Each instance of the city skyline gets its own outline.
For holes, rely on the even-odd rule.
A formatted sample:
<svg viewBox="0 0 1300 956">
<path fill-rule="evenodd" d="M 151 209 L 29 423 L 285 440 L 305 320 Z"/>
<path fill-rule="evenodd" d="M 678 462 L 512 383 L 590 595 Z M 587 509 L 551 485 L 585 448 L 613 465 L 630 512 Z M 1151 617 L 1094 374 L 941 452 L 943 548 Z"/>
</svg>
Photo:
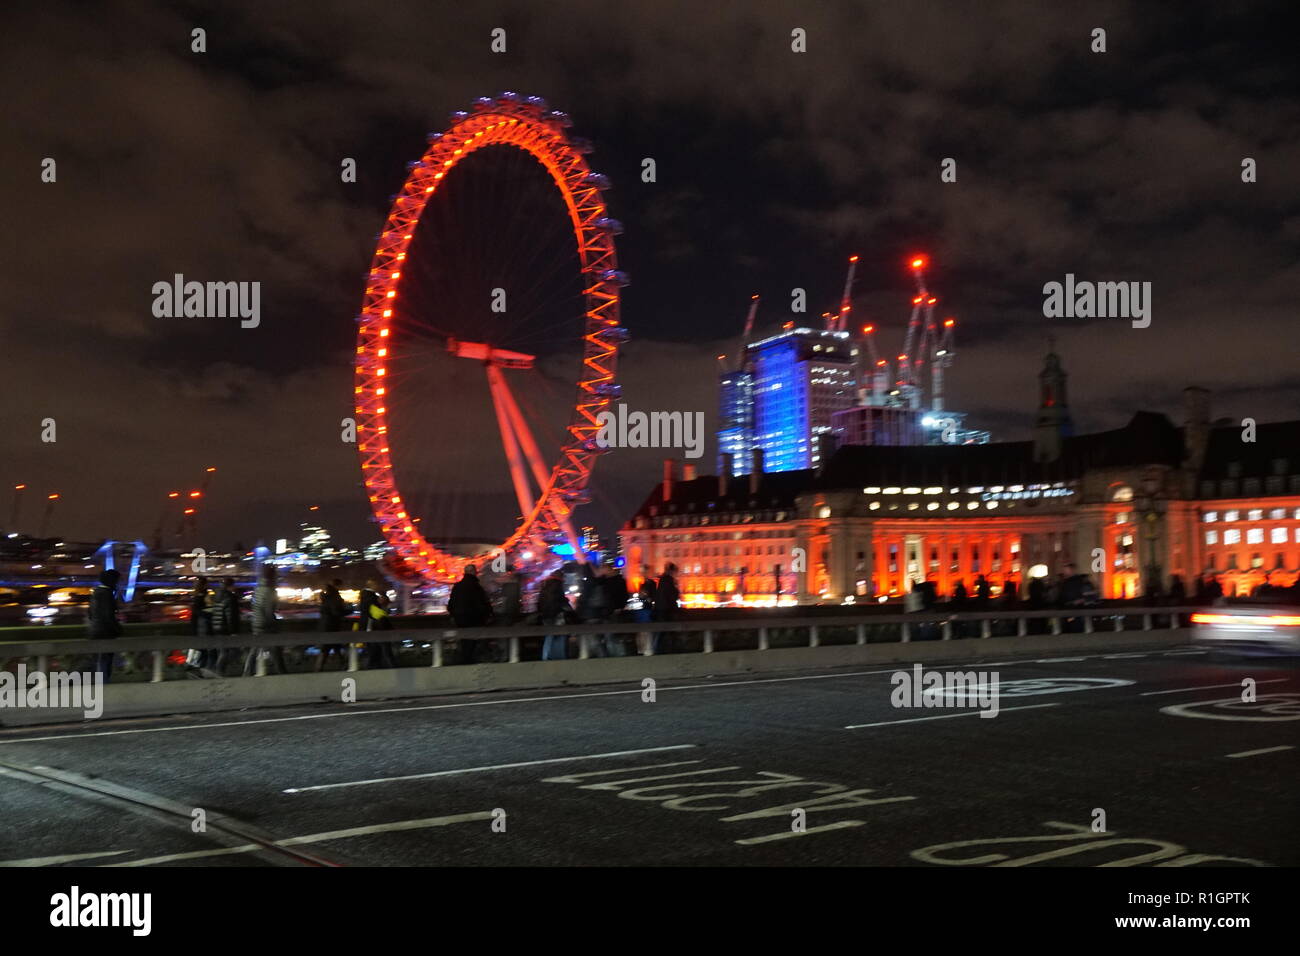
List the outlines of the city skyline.
<svg viewBox="0 0 1300 956">
<path fill-rule="evenodd" d="M 1072 371 L 1073 404 L 1082 429 L 1117 427 L 1134 406 L 1175 414 L 1184 385 L 1210 387 L 1218 415 L 1264 421 L 1292 418 L 1300 383 L 1284 344 L 1297 290 L 1297 203 L 1285 172 L 1300 165 L 1285 45 L 1257 35 L 1267 3 L 1232 12 L 1188 11 L 1176 22 L 1134 19 L 1123 5 L 967 20 L 960 8 L 852 11 L 757 4 L 742 12 L 619 10 L 574 3 L 546 18 L 505 7 L 512 55 L 489 51 L 493 13 L 467 10 L 403 19 L 401 9 L 326 15 L 327 23 L 247 6 L 204 16 L 208 52 L 191 52 L 189 19 L 160 7 L 135 20 L 92 13 L 55 30 L 54 7 L 18 12 L 4 69 L 49 77 L 15 106 L 22 132 L 5 148 L 31 182 L 11 181 L 13 211 L 30 230 L 11 262 L 3 334 L 10 405 L 0 445 L 5 480 L 29 484 L 28 522 L 46 493 L 61 494 L 51 531 L 73 539 L 148 534 L 166 491 L 191 486 L 206 465 L 219 468 L 201 520 L 230 542 L 290 533 L 312 503 L 337 537 L 359 548 L 380 537 L 368 519 L 354 448 L 338 441 L 339 420 L 348 414 L 355 317 L 372 238 L 409 163 L 450 111 L 507 88 L 547 96 L 596 147 L 590 162 L 613 180 L 609 208 L 627 227 L 618 252 L 633 281 L 622 300 L 630 335 L 618 376 L 630 408 L 705 412 L 711 462 L 717 415 L 716 354 L 735 348 L 751 294 L 762 294 L 755 333 L 770 334 L 791 318 L 811 322 L 838 302 L 845 257 L 861 256 L 854 309 L 892 340 L 906 324 L 907 255 L 932 255 L 931 284 L 958 320 L 958 361 L 948 377 L 952 404 L 1001 441 L 1026 437 L 1032 425 L 1033 372 L 1050 334 Z M 1152 282 L 1153 323 L 1136 330 L 1120 319 L 1045 319 L 1042 286 L 1065 277 Z M 151 286 L 174 275 L 262 282 L 262 321 L 156 318 Z M 601 460 L 580 518 L 610 535 L 636 507 L 670 451 L 621 449 Z M 512 508 L 508 484 L 480 493 L 469 448 L 459 501 L 468 514 Z M 617 41 L 606 47 L 568 29 L 599 10 Z M 944 54 L 921 61 L 900 41 L 921 32 Z M 1108 27 L 1108 53 L 1088 49 L 1095 22 Z M 790 51 L 791 25 L 807 30 L 809 54 Z M 357 183 L 338 182 L 341 158 L 357 159 Z M 57 182 L 40 182 L 42 157 L 59 159 Z M 793 288 L 806 290 L 807 313 L 789 312 Z M 1242 158 L 1257 161 L 1258 182 L 1242 182 Z M 956 158 L 956 182 L 941 181 L 941 160 Z M 641 181 L 644 158 L 656 159 L 657 181 Z M 44 420 L 57 423 L 57 442 L 41 441 Z M 783 69 L 764 72 L 757 64 L 778 56 Z"/>
</svg>

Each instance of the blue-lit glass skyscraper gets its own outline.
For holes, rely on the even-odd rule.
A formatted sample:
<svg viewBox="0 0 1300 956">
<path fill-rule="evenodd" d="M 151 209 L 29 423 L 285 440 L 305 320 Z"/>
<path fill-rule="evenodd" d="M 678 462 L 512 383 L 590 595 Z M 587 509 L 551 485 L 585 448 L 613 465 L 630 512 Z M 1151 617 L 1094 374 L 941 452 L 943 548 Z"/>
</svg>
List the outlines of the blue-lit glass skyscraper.
<svg viewBox="0 0 1300 956">
<path fill-rule="evenodd" d="M 818 435 L 831 432 L 831 414 L 857 404 L 854 348 L 847 333 L 797 327 L 747 346 L 746 363 L 751 379 L 753 422 L 750 449 L 762 450 L 765 471 L 788 471 L 815 467 L 818 463 Z M 745 473 L 750 469 L 749 457 L 736 459 L 737 473 Z"/>
<path fill-rule="evenodd" d="M 719 380 L 720 412 L 718 437 L 718 471 L 720 475 L 725 469 L 725 455 L 731 455 L 733 476 L 747 473 L 752 457 L 754 430 L 753 376 L 748 369 L 722 373 Z"/>
</svg>

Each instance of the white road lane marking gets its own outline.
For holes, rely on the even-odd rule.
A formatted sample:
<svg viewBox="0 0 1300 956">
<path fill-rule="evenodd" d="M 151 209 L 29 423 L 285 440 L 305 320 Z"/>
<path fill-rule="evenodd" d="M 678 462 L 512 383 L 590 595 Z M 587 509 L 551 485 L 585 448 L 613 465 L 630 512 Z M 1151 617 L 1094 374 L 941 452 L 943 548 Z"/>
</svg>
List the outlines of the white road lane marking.
<svg viewBox="0 0 1300 956">
<path fill-rule="evenodd" d="M 434 778 L 438 777 L 574 761 L 599 759 L 694 748 L 698 745 L 684 744 L 595 754 L 563 757 L 423 773 L 310 786 L 284 789 L 282 793 L 300 793 L 392 782 Z"/>
<path fill-rule="evenodd" d="M 759 837 L 735 840 L 734 842 L 739 845 L 754 845 L 794 837 L 800 837 L 816 833 L 865 825 L 865 821 L 848 820 L 810 828 L 800 832 L 781 832 Z"/>
<path fill-rule="evenodd" d="M 311 720 L 317 720 L 481 706 L 492 706 L 639 694 L 644 691 L 639 687 L 622 690 L 491 700 L 467 701 L 441 704 L 369 709 L 352 709 L 327 713 L 208 723 L 192 723 L 184 725 L 8 738 L 0 736 L 0 745 L 111 736 L 218 729 Z M 731 687 L 814 680 L 828 680 L 865 676 L 876 676 L 895 673 L 899 667 L 879 670 L 757 679 L 674 686 L 659 685 L 659 692 L 690 690 L 710 690 Z M 1036 663 L 1031 659 L 998 662 L 981 666 L 1020 666 Z M 1144 657 L 1148 654 L 1123 654 L 1119 655 L 1099 655 L 1103 658 Z"/>
<path fill-rule="evenodd" d="M 53 866 L 69 862 L 81 861 L 96 858 L 121 855 L 133 851 L 125 850 L 109 851 L 41 857 L 13 860 L 0 861 L 0 868 L 7 867 L 38 867 Z"/>
<path fill-rule="evenodd" d="M 984 711 L 978 710 L 973 710 L 960 713 L 937 715 L 923 717 L 871 723 L 858 725 L 848 725 L 843 729 L 857 729 L 909 723 L 921 721 L 959 717 L 976 716 Z M 1059 703 L 1045 703 L 1047 704 L 1028 705 L 1013 707 L 1001 707 L 997 713 L 1003 713 L 1020 710 L 1059 706 Z"/>
<path fill-rule="evenodd" d="M 1115 654 L 1100 655 L 1104 659 L 1119 659 L 1142 658 L 1150 656 L 1148 653 L 1117 653 Z"/>
<path fill-rule="evenodd" d="M 1151 696 L 1175 693 L 1181 693 L 1211 689 L 1220 689 L 1230 687 L 1241 687 L 1240 682 L 1215 685 L 1204 685 L 1196 687 L 1173 689 L 1143 693 L 1138 696 Z M 1258 684 L 1266 684 L 1286 681 L 1289 678 L 1280 678 L 1258 681 L 1255 682 Z"/>
<path fill-rule="evenodd" d="M 1226 755 L 1229 758 L 1238 758 L 1284 751 L 1296 749 L 1293 745 L 1284 745 L 1280 746 L 1234 753 Z"/>
<path fill-rule="evenodd" d="M 9 738 L 0 737 L 0 745 L 107 736 L 187 731 L 349 717 L 362 717 L 381 714 L 402 713 L 455 708 L 541 702 L 625 695 L 642 695 L 643 689 L 639 687 L 623 690 L 492 700 L 470 701 L 441 704 L 345 711 L 259 719 L 161 727 Z M 707 690 L 738 686 L 810 680 L 821 680 L 889 674 L 897 672 L 896 667 L 881 670 L 732 681 L 703 684 L 658 687 L 658 692 L 703 689 Z"/>
<path fill-rule="evenodd" d="M 1041 664 L 1045 663 L 1066 662 L 1080 662 L 1088 659 L 1085 657 L 1058 657 L 1060 658 L 1038 659 L 1032 662 Z"/>
<path fill-rule="evenodd" d="M 493 819 L 493 810 L 446 816 L 416 819 L 310 834 L 276 841 L 275 845 L 288 847 L 383 833 L 444 826 L 457 823 L 489 820 Z M 251 852 L 265 848 L 252 844 L 233 847 L 168 855 L 105 865 L 111 867 L 136 867 L 178 861 Z"/>
</svg>

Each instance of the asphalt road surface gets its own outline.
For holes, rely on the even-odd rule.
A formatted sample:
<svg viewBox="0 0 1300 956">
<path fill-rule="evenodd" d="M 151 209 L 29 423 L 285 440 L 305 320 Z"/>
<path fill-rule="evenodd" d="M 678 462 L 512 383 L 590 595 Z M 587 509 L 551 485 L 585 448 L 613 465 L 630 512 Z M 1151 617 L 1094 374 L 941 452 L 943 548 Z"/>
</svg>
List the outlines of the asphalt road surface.
<svg viewBox="0 0 1300 956">
<path fill-rule="evenodd" d="M 638 684 L 114 721 L 0 731 L 0 865 L 298 865 L 304 855 L 342 865 L 878 865 L 923 867 L 1289 865 L 1300 863 L 1300 669 L 1287 660 L 1214 660 L 1200 650 L 1182 649 L 938 665 L 938 669 L 999 675 L 998 714 L 983 718 L 976 707 L 894 707 L 896 666 L 658 683 L 652 693 Z M 1255 700 L 1241 700 L 1244 678 L 1253 679 Z"/>
</svg>

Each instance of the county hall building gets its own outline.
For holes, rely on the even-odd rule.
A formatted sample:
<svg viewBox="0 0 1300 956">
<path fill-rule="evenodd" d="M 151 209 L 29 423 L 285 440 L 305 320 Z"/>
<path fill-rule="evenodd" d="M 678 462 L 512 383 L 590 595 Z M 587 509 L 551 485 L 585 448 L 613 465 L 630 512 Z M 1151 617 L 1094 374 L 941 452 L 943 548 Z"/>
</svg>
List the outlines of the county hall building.
<svg viewBox="0 0 1300 956">
<path fill-rule="evenodd" d="M 656 575 L 668 561 L 676 564 L 684 602 L 691 606 L 849 603 L 902 597 L 915 581 L 933 580 L 941 594 L 949 594 L 960 579 L 969 592 L 984 574 L 996 595 L 1010 581 L 1022 592 L 1029 577 L 1057 575 L 1069 562 L 1092 577 L 1105 598 L 1139 597 L 1180 577 L 1190 595 L 1199 577 L 1215 575 L 1227 594 L 1246 594 L 1263 583 L 1288 586 L 1300 576 L 1300 421 L 1268 423 L 1211 422 L 1209 394 L 1201 388 L 1186 388 L 1181 426 L 1158 413 L 1137 412 L 1123 428 L 1093 434 L 1073 435 L 1064 371 L 1056 354 L 1049 354 L 1040 375 L 1041 399 L 1032 441 L 974 445 L 840 446 L 815 469 L 764 473 L 758 452 L 746 473 L 699 477 L 688 464 L 679 477 L 674 463 L 619 534 L 631 581 L 639 581 L 644 567 Z"/>
</svg>

